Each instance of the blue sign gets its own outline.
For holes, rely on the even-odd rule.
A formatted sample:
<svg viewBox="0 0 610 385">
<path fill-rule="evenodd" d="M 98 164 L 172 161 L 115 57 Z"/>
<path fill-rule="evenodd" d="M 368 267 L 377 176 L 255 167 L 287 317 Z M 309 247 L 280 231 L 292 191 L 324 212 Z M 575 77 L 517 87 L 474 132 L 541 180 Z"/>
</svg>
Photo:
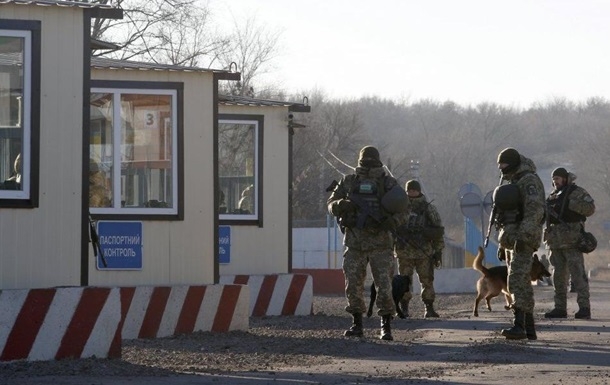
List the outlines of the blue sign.
<svg viewBox="0 0 610 385">
<path fill-rule="evenodd" d="M 231 230 L 230 226 L 219 226 L 219 263 L 227 264 L 230 263 L 231 237 Z"/>
<path fill-rule="evenodd" d="M 97 227 L 100 244 L 107 266 L 104 265 L 100 256 L 98 254 L 97 263 L 97 270 L 142 270 L 143 251 L 142 222 L 125 222 L 99 221 Z"/>
</svg>

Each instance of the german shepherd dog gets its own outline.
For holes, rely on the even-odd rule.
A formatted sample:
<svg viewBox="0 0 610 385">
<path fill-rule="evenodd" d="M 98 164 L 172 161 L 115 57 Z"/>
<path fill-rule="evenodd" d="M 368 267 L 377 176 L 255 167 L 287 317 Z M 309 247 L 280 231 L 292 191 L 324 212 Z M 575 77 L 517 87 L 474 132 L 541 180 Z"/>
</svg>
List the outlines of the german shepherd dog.
<svg viewBox="0 0 610 385">
<path fill-rule="evenodd" d="M 488 311 L 491 311 L 490 300 L 502 293 L 505 295 L 506 302 L 505 309 L 507 310 L 511 308 L 511 296 L 507 287 L 508 270 L 507 266 L 496 266 L 487 268 L 481 264 L 485 256 L 483 248 L 479 246 L 477 255 L 474 260 L 472 267 L 483 275 L 477 282 L 477 296 L 474 305 L 473 316 L 478 317 L 478 306 L 480 301 L 485 298 Z M 552 276 L 540 261 L 537 254 L 534 254 L 534 258 L 530 275 L 531 281 L 536 281 L 546 277 Z"/>
<path fill-rule="evenodd" d="M 406 317 L 402 311 L 399 304 L 405 293 L 409 291 L 410 282 L 410 278 L 405 275 L 394 275 L 392 282 L 392 297 L 395 305 L 396 313 L 399 318 L 405 319 Z M 374 303 L 376 299 L 377 294 L 374 282 L 370 289 L 370 300 L 369 307 L 367 313 L 367 317 L 371 317 L 373 310 Z"/>
</svg>

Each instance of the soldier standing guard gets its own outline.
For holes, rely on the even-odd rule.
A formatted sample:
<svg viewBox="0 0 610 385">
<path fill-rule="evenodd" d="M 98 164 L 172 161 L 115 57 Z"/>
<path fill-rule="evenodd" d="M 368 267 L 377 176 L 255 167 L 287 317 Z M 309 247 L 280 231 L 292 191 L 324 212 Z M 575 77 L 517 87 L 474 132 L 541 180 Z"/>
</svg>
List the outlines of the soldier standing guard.
<svg viewBox="0 0 610 385">
<path fill-rule="evenodd" d="M 328 211 L 338 218 L 343 233 L 345 249 L 343 263 L 343 268 L 345 279 L 345 293 L 348 305 L 344 309 L 354 317 L 351 327 L 345 331 L 344 336 L 363 337 L 362 314 L 368 310 L 364 298 L 364 287 L 368 264 L 370 266 L 377 294 L 376 303 L 381 321 L 381 331 L 380 338 L 384 340 L 393 340 L 390 323 L 395 311 L 392 295 L 391 283 L 394 272 L 393 233 L 398 225 L 404 223 L 408 207 L 408 200 L 404 191 L 394 178 L 386 174 L 377 149 L 371 146 L 365 146 L 359 153 L 358 166 L 353 174 L 345 175 L 337 185 L 327 201 Z"/>
<path fill-rule="evenodd" d="M 497 222 L 499 247 L 503 251 L 499 256 L 505 256 L 508 267 L 508 288 L 513 298 L 512 304 L 514 316 L 513 327 L 502 330 L 502 335 L 509 339 L 537 339 L 534 322 L 533 311 L 535 303 L 530 278 L 533 254 L 538 248 L 541 241 L 545 210 L 545 200 L 544 187 L 536 172 L 536 167 L 532 160 L 522 155 L 514 148 L 507 148 L 500 152 L 497 161 L 498 167 L 501 171 L 502 179 L 517 187 L 515 199 L 518 203 L 517 215 L 500 215 Z"/>
<path fill-rule="evenodd" d="M 435 318 L 439 317 L 433 306 L 435 300 L 434 279 L 434 269 L 440 267 L 442 263 L 442 254 L 444 247 L 444 230 L 440 216 L 435 206 L 428 202 L 425 196 L 421 191 L 421 184 L 415 180 L 409 180 L 405 187 L 411 206 L 410 214 L 406 223 L 397 229 L 396 254 L 398 262 L 398 268 L 399 274 L 409 276 L 412 288 L 413 272 L 416 271 L 421 285 L 421 298 L 425 306 L 424 318 Z M 401 310 L 407 318 L 409 303 L 412 297 L 412 290 L 409 290 L 400 302 Z"/>
<path fill-rule="evenodd" d="M 588 277 L 585 270 L 583 253 L 576 248 L 587 217 L 592 215 L 595 211 L 594 200 L 585 189 L 575 184 L 576 175 L 568 172 L 565 168 L 557 168 L 552 173 L 552 177 L 554 189 L 547 199 L 548 215 L 548 222 L 544 232 L 544 240 L 550 251 L 550 261 L 554 268 L 553 276 L 554 290 L 554 308 L 545 314 L 545 318 L 567 318 L 567 286 L 568 276 L 571 276 L 577 296 L 577 302 L 579 309 L 575 314 L 576 319 L 591 319 Z"/>
</svg>

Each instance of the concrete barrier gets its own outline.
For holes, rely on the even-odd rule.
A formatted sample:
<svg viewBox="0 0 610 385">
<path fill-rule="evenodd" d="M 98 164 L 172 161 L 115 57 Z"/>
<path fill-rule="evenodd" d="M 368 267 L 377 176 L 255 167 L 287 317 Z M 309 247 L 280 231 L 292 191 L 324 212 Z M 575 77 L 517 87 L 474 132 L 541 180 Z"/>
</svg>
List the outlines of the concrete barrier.
<svg viewBox="0 0 610 385">
<path fill-rule="evenodd" d="M 122 339 L 153 338 L 169 336 L 200 331 L 225 332 L 235 330 L 247 330 L 249 326 L 248 304 L 249 300 L 248 288 L 241 285 L 209 285 L 205 286 L 155 286 L 121 287 L 122 315 L 122 323 L 121 327 Z"/>
<path fill-rule="evenodd" d="M 95 357 L 101 358 L 120 357 L 121 351 L 121 344 L 116 332 L 121 319 L 119 290 L 114 288 L 80 287 L 43 289 L 5 290 L 0 293 L 0 361 L 23 360 L 29 361 Z"/>
<path fill-rule="evenodd" d="M 293 269 L 293 273 L 298 274 L 306 274 L 311 276 L 313 284 L 313 295 L 343 295 L 345 291 L 345 283 L 343 271 L 342 269 L 326 269 L 314 268 L 312 269 Z"/>
<path fill-rule="evenodd" d="M 226 275 L 220 277 L 220 284 L 231 284 L 246 285 L 249 287 L 250 299 L 250 304 L 249 315 L 254 316 L 299 315 L 312 315 L 313 302 L 312 277 L 304 274 L 271 274 L 269 275 Z"/>
<path fill-rule="evenodd" d="M 121 356 L 121 340 L 126 339 L 162 337 L 198 331 L 227 332 L 233 330 L 247 330 L 249 326 L 249 289 L 246 285 L 225 285 L 100 288 L 96 287 L 79 287 L 0 291 L 0 361 L 25 360 L 29 361 L 95 357 L 102 358 L 117 358 Z"/>
</svg>

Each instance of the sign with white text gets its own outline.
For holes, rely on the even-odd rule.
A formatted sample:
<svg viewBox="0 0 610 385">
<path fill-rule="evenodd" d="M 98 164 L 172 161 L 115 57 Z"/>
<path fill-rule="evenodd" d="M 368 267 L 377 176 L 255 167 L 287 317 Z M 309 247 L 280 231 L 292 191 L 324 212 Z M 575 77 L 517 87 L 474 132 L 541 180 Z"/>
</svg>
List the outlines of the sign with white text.
<svg viewBox="0 0 610 385">
<path fill-rule="evenodd" d="M 231 230 L 230 226 L 219 226 L 219 263 L 226 264 L 230 263 L 231 236 Z"/>
<path fill-rule="evenodd" d="M 100 256 L 97 257 L 97 270 L 142 270 L 143 251 L 142 222 L 98 221 L 97 228 L 100 244 L 107 266 L 104 266 Z"/>
</svg>

